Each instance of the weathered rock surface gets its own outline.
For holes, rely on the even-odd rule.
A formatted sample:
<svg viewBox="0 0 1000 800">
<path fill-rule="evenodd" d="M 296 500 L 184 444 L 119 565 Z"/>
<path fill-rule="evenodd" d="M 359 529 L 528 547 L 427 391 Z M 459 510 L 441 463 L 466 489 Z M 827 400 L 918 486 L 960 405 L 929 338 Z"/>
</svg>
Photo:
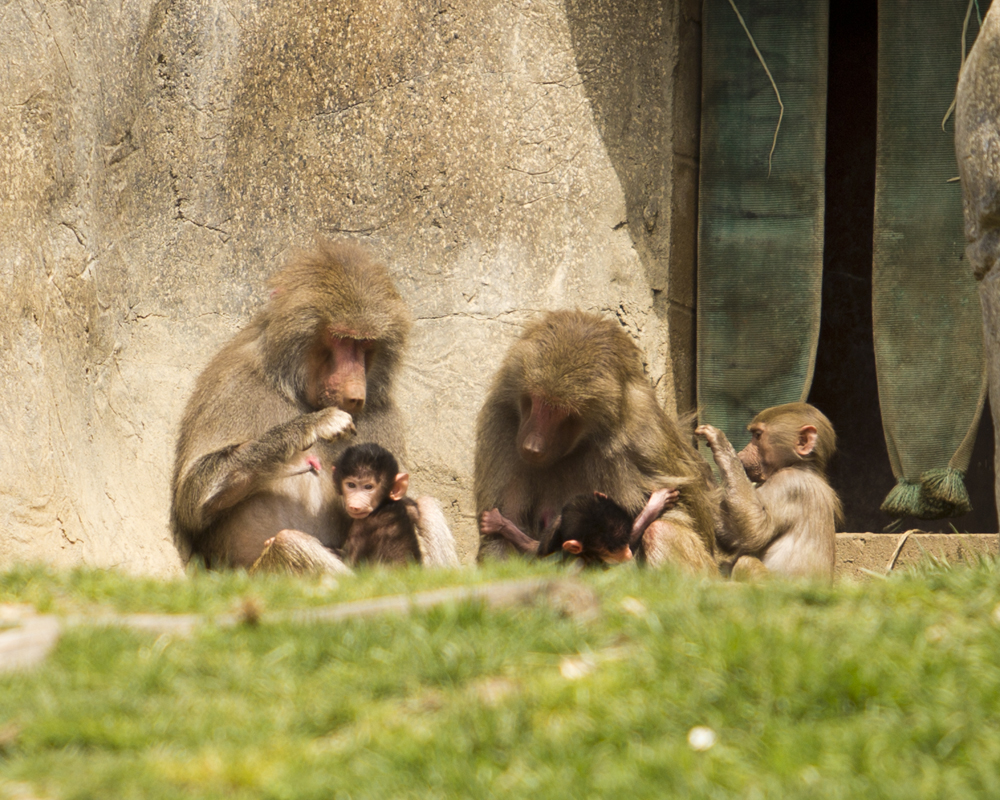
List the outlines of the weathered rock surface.
<svg viewBox="0 0 1000 800">
<path fill-rule="evenodd" d="M 313 233 L 360 238 L 389 265 L 417 320 L 397 396 L 408 422 L 413 490 L 439 498 L 466 559 L 476 545 L 470 489 L 474 420 L 492 372 L 523 321 L 542 308 L 579 307 L 615 315 L 639 343 L 663 401 L 674 404 L 671 358 L 668 318 L 690 308 L 690 278 L 673 280 L 683 257 L 673 225 L 693 226 L 693 210 L 681 200 L 693 193 L 696 139 L 676 139 L 677 118 L 696 113 L 697 95 L 677 85 L 674 68 L 698 9 L 641 0 L 473 0 L 468 3 L 334 0 L 328 3 L 143 0 L 127 3 L 0 2 L 0 289 L 0 384 L 3 394 L 0 442 L 0 568 L 20 560 L 106 565 L 160 575 L 180 569 L 168 530 L 169 481 L 177 423 L 194 378 L 220 344 L 241 326 L 264 297 L 264 282 L 292 245 L 307 244 Z"/>
<path fill-rule="evenodd" d="M 967 257 L 980 286 L 984 331 L 984 344 L 995 433 L 997 475 L 1000 476 L 1000 265 L 1000 123 L 1000 7 L 994 5 L 990 9 L 964 67 L 958 83 L 955 126 L 956 154 L 962 183 Z M 997 503 L 1000 508 L 1000 477 L 996 489 Z"/>
</svg>

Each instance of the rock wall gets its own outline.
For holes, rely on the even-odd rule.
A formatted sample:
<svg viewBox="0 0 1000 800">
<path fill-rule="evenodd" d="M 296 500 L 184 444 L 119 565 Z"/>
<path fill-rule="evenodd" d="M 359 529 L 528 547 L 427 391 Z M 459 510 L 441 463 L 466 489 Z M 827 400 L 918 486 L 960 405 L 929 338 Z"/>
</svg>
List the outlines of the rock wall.
<svg viewBox="0 0 1000 800">
<path fill-rule="evenodd" d="M 0 2 L 0 286 L 7 300 L 0 307 L 0 414 L 0 568 L 22 560 L 118 566 L 136 572 L 167 574 L 180 568 L 168 531 L 169 483 L 177 425 L 193 380 L 215 350 L 242 325 L 264 297 L 266 279 L 294 245 L 307 245 L 313 233 L 359 238 L 389 265 L 417 320 L 397 396 L 407 420 L 413 489 L 441 499 L 466 561 L 475 551 L 471 479 L 475 417 L 494 369 L 523 322 L 542 309 L 577 306 L 615 316 L 640 345 L 660 396 L 671 410 L 689 390 L 697 125 L 697 89 L 681 67 L 697 62 L 698 8 L 644 0 L 470 0 L 460 3 L 395 0 L 229 2 L 225 1 Z"/>
<path fill-rule="evenodd" d="M 962 184 L 967 258 L 979 285 L 983 319 L 984 346 L 988 380 L 988 390 L 994 423 L 996 475 L 1000 477 L 1000 3 L 994 3 L 987 13 L 981 30 L 962 70 L 956 94 L 956 153 Z M 1000 510 L 1000 482 L 995 486 L 997 506 Z"/>
</svg>

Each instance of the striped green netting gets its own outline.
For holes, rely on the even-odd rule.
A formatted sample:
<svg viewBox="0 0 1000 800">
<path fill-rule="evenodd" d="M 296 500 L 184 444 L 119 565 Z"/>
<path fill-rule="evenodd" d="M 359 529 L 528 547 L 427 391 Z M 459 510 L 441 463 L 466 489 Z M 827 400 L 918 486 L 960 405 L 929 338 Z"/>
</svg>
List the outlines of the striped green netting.
<svg viewBox="0 0 1000 800">
<path fill-rule="evenodd" d="M 953 99 L 961 57 L 962 29 L 968 7 L 966 0 L 879 0 L 878 125 L 874 235 L 873 302 L 875 354 L 884 431 L 892 468 L 898 482 L 881 507 L 891 515 L 929 519 L 960 515 L 971 510 L 964 481 L 982 409 L 985 388 L 980 305 L 975 281 L 964 254 L 962 202 L 954 149 L 952 119 L 941 125 Z"/>
<path fill-rule="evenodd" d="M 760 0 L 705 0 L 703 11 L 703 91 L 700 177 L 697 358 L 697 388 L 701 419 L 722 429 L 737 446 L 747 440 L 746 425 L 761 408 L 806 398 L 810 387 L 819 330 L 822 272 L 828 16 L 826 0 L 789 3 Z"/>
</svg>

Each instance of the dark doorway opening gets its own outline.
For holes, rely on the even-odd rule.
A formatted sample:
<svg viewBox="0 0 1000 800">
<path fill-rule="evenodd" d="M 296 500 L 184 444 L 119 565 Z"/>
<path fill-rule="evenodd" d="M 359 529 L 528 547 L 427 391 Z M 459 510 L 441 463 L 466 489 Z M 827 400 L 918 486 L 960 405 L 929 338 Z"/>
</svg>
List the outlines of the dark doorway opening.
<svg viewBox="0 0 1000 800">
<path fill-rule="evenodd" d="M 846 517 L 842 530 L 854 532 L 880 532 L 893 524 L 893 519 L 878 509 L 895 482 L 889 462 L 879 410 L 872 326 L 872 266 L 875 177 L 878 26 L 877 5 L 869 0 L 841 0 L 830 5 L 823 308 L 815 374 L 809 400 L 829 416 L 838 433 L 838 453 L 831 466 L 830 481 L 843 500 Z M 905 518 L 895 529 L 917 528 L 933 532 L 959 531 L 973 533 L 998 531 L 994 492 L 993 427 L 988 407 L 984 412 L 966 482 L 974 510 L 961 518 L 930 521 Z"/>
</svg>

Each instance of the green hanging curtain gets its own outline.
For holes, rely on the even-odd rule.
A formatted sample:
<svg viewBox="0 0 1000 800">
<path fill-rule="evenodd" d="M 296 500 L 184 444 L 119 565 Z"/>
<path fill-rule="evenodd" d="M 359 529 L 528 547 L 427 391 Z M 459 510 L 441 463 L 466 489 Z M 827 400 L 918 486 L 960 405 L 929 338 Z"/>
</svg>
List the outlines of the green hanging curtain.
<svg viewBox="0 0 1000 800">
<path fill-rule="evenodd" d="M 874 339 L 880 404 L 889 457 L 898 482 L 881 506 L 890 515 L 930 519 L 965 514 L 971 509 L 964 481 L 982 409 L 985 387 L 980 307 L 975 280 L 964 254 L 962 203 L 954 146 L 952 116 L 941 126 L 954 97 L 960 63 L 963 23 L 969 6 L 966 0 L 879 0 L 879 24 L 877 138 L 873 282 Z M 978 28 L 973 9 L 969 44 Z"/>
<path fill-rule="evenodd" d="M 820 323 L 824 205 L 828 8 L 826 0 L 788 3 L 760 0 L 706 0 L 703 9 L 703 93 L 700 169 L 697 347 L 697 392 L 701 419 L 722 429 L 738 447 L 749 438 L 745 428 L 755 414 L 767 406 L 806 399 L 811 383 Z"/>
</svg>

